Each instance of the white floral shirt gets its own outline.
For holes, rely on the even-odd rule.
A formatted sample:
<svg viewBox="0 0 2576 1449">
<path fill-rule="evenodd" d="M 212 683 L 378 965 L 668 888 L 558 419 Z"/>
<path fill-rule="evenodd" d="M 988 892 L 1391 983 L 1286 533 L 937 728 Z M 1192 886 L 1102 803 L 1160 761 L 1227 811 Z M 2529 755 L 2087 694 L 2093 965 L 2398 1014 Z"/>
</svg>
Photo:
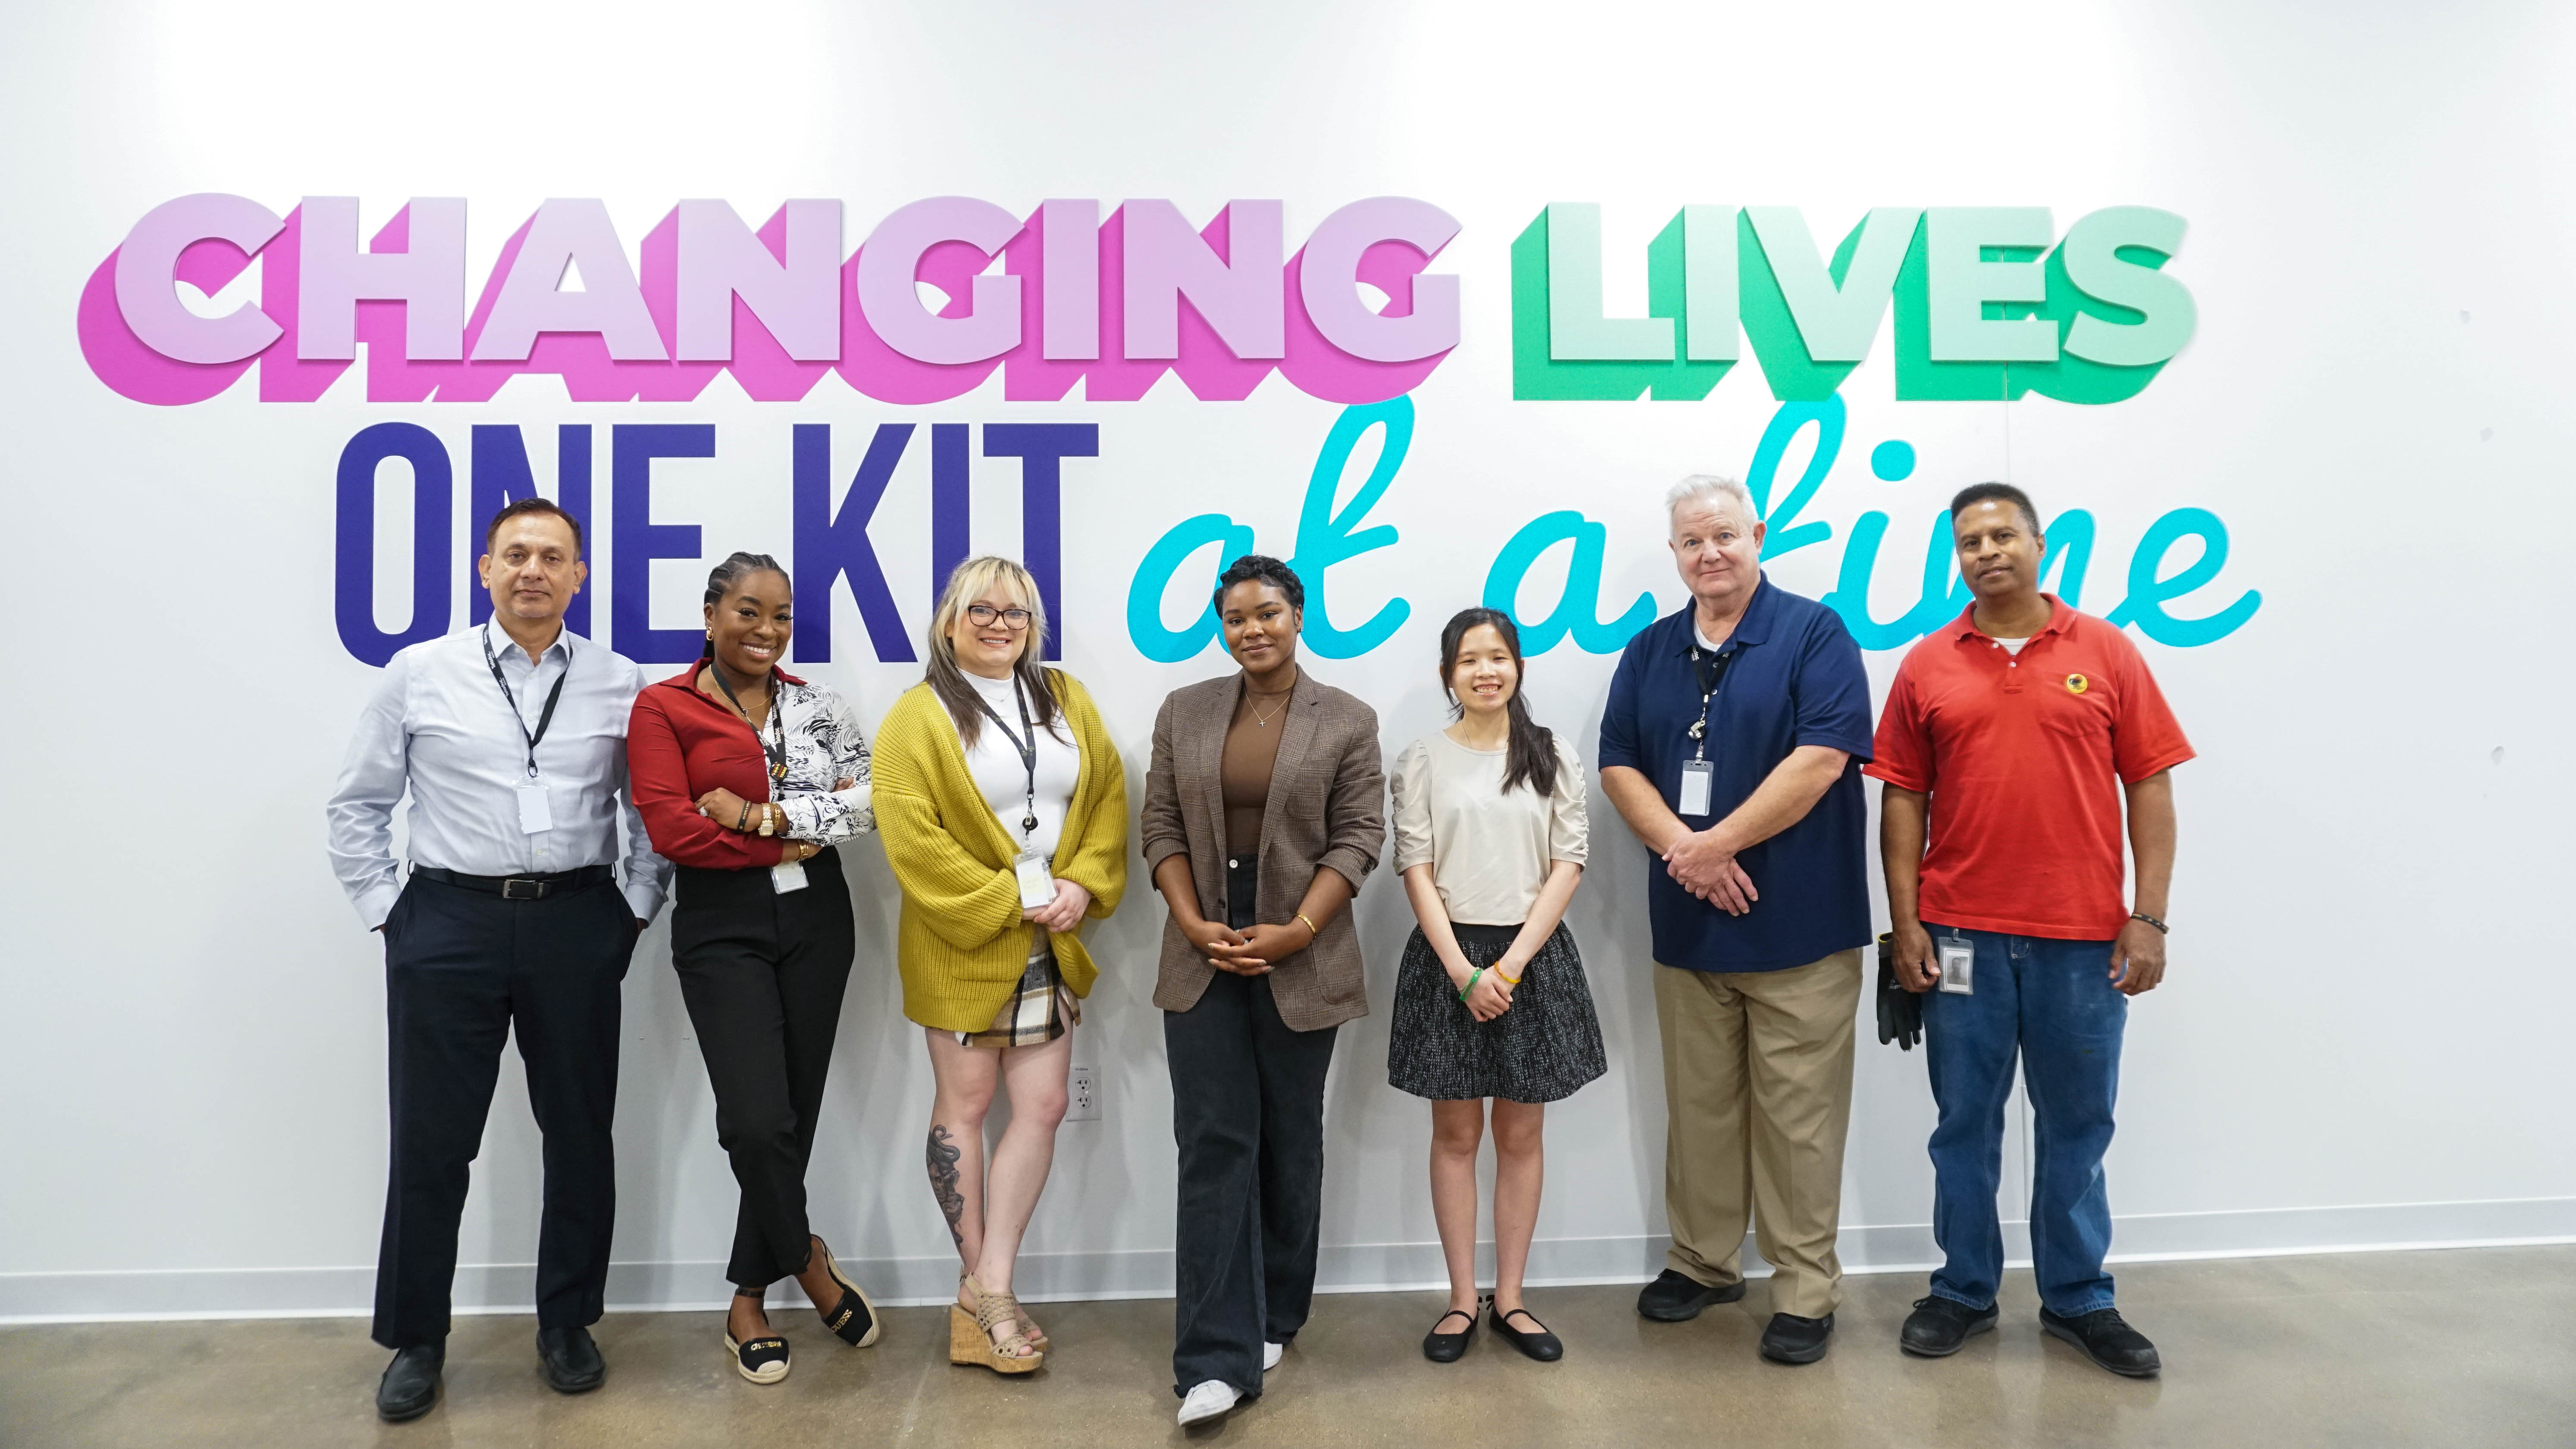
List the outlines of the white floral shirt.
<svg viewBox="0 0 2576 1449">
<path fill-rule="evenodd" d="M 788 770 L 784 779 L 773 784 L 772 796 L 788 817 L 787 837 L 823 845 L 835 844 L 872 831 L 870 756 L 856 712 L 842 695 L 825 685 L 775 681 L 779 728 L 783 730 Z M 765 745 L 774 738 L 766 720 L 759 732 Z M 847 788 L 834 789 L 843 779 L 854 782 Z"/>
</svg>

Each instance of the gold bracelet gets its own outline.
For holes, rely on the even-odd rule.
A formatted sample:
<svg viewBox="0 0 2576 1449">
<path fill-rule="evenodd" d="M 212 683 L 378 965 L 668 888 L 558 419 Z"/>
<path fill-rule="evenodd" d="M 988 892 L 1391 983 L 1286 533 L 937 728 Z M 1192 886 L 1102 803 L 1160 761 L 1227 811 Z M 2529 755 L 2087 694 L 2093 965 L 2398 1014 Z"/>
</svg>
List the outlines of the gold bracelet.
<svg viewBox="0 0 2576 1449">
<path fill-rule="evenodd" d="M 1311 920 L 1302 912 L 1296 913 L 1296 918 L 1308 926 L 1310 933 L 1310 943 L 1320 937 L 1320 931 Z"/>
<path fill-rule="evenodd" d="M 1516 987 L 1520 984 L 1521 978 L 1504 975 L 1497 966 L 1493 973 L 1508 984 Z"/>
</svg>

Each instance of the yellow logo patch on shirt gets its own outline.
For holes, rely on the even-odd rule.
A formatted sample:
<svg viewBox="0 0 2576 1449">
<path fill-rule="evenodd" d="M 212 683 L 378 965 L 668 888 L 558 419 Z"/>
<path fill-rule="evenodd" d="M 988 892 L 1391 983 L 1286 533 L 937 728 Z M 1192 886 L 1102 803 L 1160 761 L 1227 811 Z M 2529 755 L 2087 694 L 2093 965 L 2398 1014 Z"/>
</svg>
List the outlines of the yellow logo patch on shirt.
<svg viewBox="0 0 2576 1449">
<path fill-rule="evenodd" d="M 2078 673 L 2071 673 L 2065 677 L 2065 686 L 2069 693 L 2079 695 L 2084 694 L 2089 687 L 2089 681 L 2085 675 Z"/>
</svg>

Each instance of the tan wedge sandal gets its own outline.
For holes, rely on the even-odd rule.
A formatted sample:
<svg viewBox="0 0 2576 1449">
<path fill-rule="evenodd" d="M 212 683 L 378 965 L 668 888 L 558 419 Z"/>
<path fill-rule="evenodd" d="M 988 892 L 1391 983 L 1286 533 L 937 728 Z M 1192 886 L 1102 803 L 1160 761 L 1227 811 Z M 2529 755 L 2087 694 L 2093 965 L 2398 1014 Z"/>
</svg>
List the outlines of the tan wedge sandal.
<svg viewBox="0 0 2576 1449">
<path fill-rule="evenodd" d="M 1000 1295 L 1009 1302 L 1012 1315 L 1018 1322 L 1022 1335 L 1031 1347 L 1043 1353 L 1050 1349 L 1050 1341 L 1043 1331 L 1029 1316 L 1013 1294 L 1007 1293 Z M 961 1269 L 959 1280 L 961 1288 L 966 1284 L 969 1274 Z"/>
<path fill-rule="evenodd" d="M 1017 1319 L 1008 1295 L 988 1292 L 970 1275 L 965 1284 L 978 1305 L 972 1316 L 960 1305 L 950 1306 L 950 1356 L 953 1365 L 983 1366 L 1006 1376 L 1034 1372 L 1042 1363 L 1044 1355 L 1030 1346 L 1024 1334 L 1016 1330 Z M 991 1327 L 1010 1323 L 1015 1329 L 997 1345 L 990 1336 Z"/>
</svg>

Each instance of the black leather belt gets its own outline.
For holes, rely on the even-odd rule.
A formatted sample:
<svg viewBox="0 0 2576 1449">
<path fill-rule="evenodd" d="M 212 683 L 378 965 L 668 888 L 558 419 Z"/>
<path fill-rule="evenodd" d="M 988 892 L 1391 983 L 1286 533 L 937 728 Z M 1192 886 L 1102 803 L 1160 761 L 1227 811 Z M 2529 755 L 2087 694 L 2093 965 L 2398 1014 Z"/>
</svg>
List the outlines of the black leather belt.
<svg viewBox="0 0 2576 1449">
<path fill-rule="evenodd" d="M 540 900 L 552 895 L 612 880 L 612 868 L 607 865 L 593 865 L 570 871 L 510 876 L 471 875 L 437 867 L 414 867 L 412 877 L 497 895 L 508 900 Z"/>
</svg>

